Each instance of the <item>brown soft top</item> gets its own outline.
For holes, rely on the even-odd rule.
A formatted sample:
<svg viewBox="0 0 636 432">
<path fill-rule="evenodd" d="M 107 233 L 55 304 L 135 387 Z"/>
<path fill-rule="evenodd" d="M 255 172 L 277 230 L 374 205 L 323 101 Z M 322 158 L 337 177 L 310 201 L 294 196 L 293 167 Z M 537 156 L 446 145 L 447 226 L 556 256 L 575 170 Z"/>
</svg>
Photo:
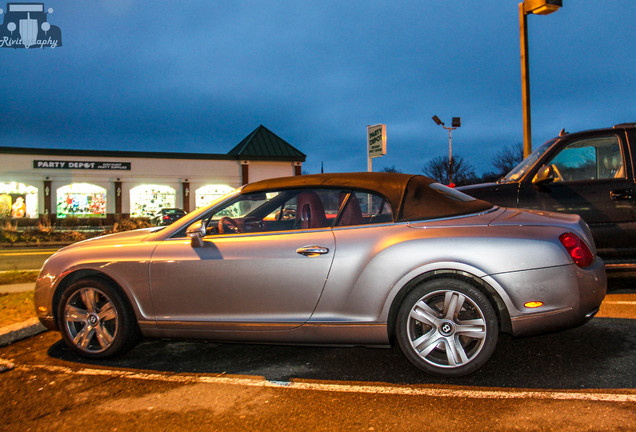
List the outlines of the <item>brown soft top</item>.
<svg viewBox="0 0 636 432">
<path fill-rule="evenodd" d="M 488 210 L 494 206 L 490 203 L 475 199 L 463 200 L 455 198 L 450 194 L 430 185 L 439 184 L 435 180 L 419 175 L 392 173 L 358 172 L 360 173 L 339 173 L 321 174 L 274 178 L 251 183 L 244 186 L 240 193 L 257 192 L 274 189 L 291 189 L 315 187 L 362 190 L 372 192 L 383 196 L 391 205 L 394 210 L 394 221 L 410 221 L 450 217 L 476 213 Z"/>
</svg>

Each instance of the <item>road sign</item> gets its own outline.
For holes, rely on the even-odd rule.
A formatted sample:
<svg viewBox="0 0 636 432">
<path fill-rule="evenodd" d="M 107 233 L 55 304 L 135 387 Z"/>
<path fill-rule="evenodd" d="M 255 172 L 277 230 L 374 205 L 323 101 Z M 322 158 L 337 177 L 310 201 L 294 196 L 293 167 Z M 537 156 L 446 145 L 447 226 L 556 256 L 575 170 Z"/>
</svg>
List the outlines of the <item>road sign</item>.
<svg viewBox="0 0 636 432">
<path fill-rule="evenodd" d="M 368 155 L 369 158 L 373 158 L 382 156 L 386 154 L 386 144 L 387 140 L 386 131 L 386 125 L 382 124 L 376 124 L 378 125 L 367 126 Z"/>
</svg>

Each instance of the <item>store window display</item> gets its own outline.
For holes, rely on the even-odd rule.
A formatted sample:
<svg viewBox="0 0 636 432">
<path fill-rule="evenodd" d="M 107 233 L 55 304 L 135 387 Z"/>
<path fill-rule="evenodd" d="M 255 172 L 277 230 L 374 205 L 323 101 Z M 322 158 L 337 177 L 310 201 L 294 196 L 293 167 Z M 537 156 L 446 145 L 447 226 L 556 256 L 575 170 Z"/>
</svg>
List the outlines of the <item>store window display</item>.
<svg viewBox="0 0 636 432">
<path fill-rule="evenodd" d="M 198 188 L 195 192 L 196 208 L 203 207 L 209 205 L 213 201 L 233 191 L 235 189 L 227 185 L 216 185 L 208 185 Z"/>
<path fill-rule="evenodd" d="M 59 187 L 56 192 L 57 202 L 57 218 L 64 218 L 72 216 L 77 217 L 106 217 L 106 190 L 100 186 L 84 183 L 76 183 Z"/>
<path fill-rule="evenodd" d="M 0 218 L 38 218 L 38 193 L 36 187 L 15 182 L 8 183 L 0 183 Z"/>
<path fill-rule="evenodd" d="M 176 207 L 176 194 L 175 189 L 168 186 L 160 185 L 142 185 L 130 189 L 130 205 L 131 217 L 150 217 L 154 215 L 160 210 L 164 208 L 172 208 Z"/>
</svg>

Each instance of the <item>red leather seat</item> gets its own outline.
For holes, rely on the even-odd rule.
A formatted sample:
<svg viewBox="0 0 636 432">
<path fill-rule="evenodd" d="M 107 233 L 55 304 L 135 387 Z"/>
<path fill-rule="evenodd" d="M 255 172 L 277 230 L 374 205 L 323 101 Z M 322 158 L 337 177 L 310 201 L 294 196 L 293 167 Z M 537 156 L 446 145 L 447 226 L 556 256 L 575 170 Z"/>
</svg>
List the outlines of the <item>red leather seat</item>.
<svg viewBox="0 0 636 432">
<path fill-rule="evenodd" d="M 363 223 L 362 213 L 361 210 L 360 203 L 356 195 L 352 194 L 349 199 L 344 210 L 342 215 L 338 223 L 338 226 L 359 225 Z"/>
<path fill-rule="evenodd" d="M 324 207 L 318 195 L 312 191 L 307 191 L 305 192 L 301 192 L 297 197 L 296 226 L 302 229 L 327 227 L 329 224 L 325 215 Z"/>
</svg>

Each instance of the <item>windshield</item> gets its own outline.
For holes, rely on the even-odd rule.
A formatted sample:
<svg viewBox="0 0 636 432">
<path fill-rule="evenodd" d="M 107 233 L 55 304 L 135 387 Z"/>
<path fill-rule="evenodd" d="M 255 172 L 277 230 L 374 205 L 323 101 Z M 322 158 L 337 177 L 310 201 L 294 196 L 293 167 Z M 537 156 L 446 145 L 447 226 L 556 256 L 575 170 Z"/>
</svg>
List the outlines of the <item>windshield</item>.
<svg viewBox="0 0 636 432">
<path fill-rule="evenodd" d="M 201 207 L 192 212 L 188 213 L 178 221 L 183 223 L 181 230 L 177 232 L 177 237 L 181 236 L 185 236 L 185 231 L 188 225 L 199 218 L 203 214 L 210 211 L 210 209 L 225 201 L 233 198 L 240 193 L 241 188 L 238 188 L 214 200 L 209 204 L 203 207 Z"/>
<path fill-rule="evenodd" d="M 499 180 L 498 183 L 516 182 L 521 179 L 524 175 L 536 162 L 557 140 L 553 139 L 548 141 L 542 145 L 521 162 L 514 168 L 504 177 Z"/>
</svg>

